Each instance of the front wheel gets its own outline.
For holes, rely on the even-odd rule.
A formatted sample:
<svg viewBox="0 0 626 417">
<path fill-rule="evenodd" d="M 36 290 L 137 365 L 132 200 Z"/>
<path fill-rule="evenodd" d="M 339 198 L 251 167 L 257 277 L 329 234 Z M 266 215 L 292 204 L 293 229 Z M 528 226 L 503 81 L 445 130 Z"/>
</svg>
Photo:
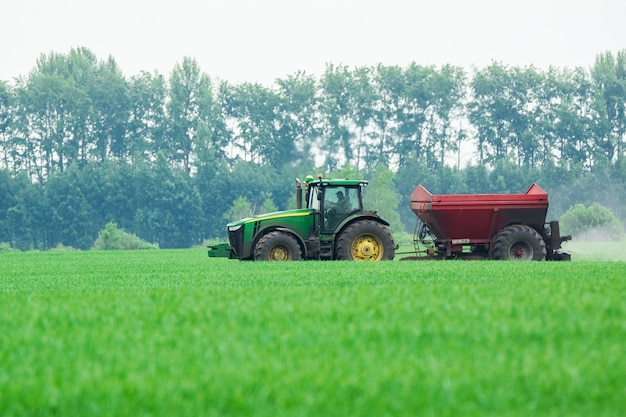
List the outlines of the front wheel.
<svg viewBox="0 0 626 417">
<path fill-rule="evenodd" d="M 300 246 L 294 237 L 287 233 L 276 231 L 267 234 L 261 238 L 255 246 L 254 255 L 255 260 L 283 261 L 300 260 L 302 256 L 302 254 Z"/>
<path fill-rule="evenodd" d="M 336 258 L 340 260 L 378 261 L 383 260 L 393 260 L 395 253 L 395 248 L 392 235 L 384 225 L 371 220 L 362 220 L 350 225 L 342 232 L 337 241 Z"/>
<path fill-rule="evenodd" d="M 534 229 L 525 225 L 511 225 L 500 230 L 494 237 L 490 246 L 490 255 L 492 259 L 499 260 L 516 260 L 527 261 L 534 260 L 538 261 L 546 259 L 547 252 L 545 242 L 539 233 Z"/>
</svg>

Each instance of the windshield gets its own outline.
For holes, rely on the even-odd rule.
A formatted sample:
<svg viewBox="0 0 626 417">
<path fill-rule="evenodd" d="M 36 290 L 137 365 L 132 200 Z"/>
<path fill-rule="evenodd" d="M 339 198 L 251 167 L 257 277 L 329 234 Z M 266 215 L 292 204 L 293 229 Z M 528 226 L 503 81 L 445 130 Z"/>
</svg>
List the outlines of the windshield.
<svg viewBox="0 0 626 417">
<path fill-rule="evenodd" d="M 324 188 L 323 223 L 323 228 L 327 230 L 332 230 L 339 225 L 340 222 L 356 210 L 360 209 L 359 191 L 357 187 L 337 186 L 328 186 Z"/>
<path fill-rule="evenodd" d="M 358 189 L 354 187 L 336 186 L 329 186 L 325 188 L 324 197 L 324 205 L 325 209 L 334 209 L 336 214 L 346 214 L 360 207 Z"/>
</svg>

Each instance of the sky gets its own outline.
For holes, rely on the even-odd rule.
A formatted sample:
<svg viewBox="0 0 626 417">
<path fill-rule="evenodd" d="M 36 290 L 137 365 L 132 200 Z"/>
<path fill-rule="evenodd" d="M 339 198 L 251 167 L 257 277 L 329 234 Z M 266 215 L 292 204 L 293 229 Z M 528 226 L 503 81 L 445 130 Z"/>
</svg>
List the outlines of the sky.
<svg viewBox="0 0 626 417">
<path fill-rule="evenodd" d="M 622 0 L 387 0 L 383 1 L 361 0 L 176 0 L 3 0 L 0 15 L 0 80 L 10 81 L 33 70 L 39 57 L 50 52 L 68 53 L 71 48 L 87 47 L 102 61 L 112 56 L 127 77 L 146 71 L 169 75 L 174 67 L 186 57 L 195 58 L 201 69 L 213 79 L 234 83 L 255 82 L 270 86 L 275 80 L 302 71 L 315 76 L 321 75 L 328 64 L 356 66 L 397 65 L 404 67 L 414 62 L 420 65 L 456 65 L 467 69 L 484 67 L 496 61 L 508 66 L 563 67 L 591 67 L 598 54 L 609 51 L 614 54 L 626 48 L 626 1 Z"/>
</svg>

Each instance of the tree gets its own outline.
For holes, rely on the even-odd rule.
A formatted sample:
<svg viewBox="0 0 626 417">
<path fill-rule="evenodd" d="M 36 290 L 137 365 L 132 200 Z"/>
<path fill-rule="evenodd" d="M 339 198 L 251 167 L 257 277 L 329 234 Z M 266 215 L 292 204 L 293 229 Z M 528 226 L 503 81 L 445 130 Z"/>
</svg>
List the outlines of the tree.
<svg viewBox="0 0 626 417">
<path fill-rule="evenodd" d="M 149 161 L 156 154 L 160 144 L 166 142 L 166 113 L 167 90 L 165 78 L 157 73 L 142 72 L 130 79 L 128 92 L 130 104 L 126 149 L 130 157 L 131 162 L 137 160 Z"/>
<path fill-rule="evenodd" d="M 432 97 L 427 116 L 428 128 L 428 133 L 426 145 L 430 150 L 427 154 L 429 158 L 428 165 L 433 168 L 444 166 L 447 153 L 457 151 L 457 137 L 462 134 L 460 127 L 456 129 L 452 128 L 453 122 L 458 120 L 462 117 L 465 93 L 465 73 L 462 68 L 445 65 L 433 74 L 429 81 L 429 88 L 432 92 Z"/>
<path fill-rule="evenodd" d="M 114 60 L 110 58 L 105 62 L 100 62 L 92 52 L 85 48 L 73 49 L 66 55 L 56 53 L 44 54 L 38 59 L 36 68 L 27 77 L 18 80 L 16 91 L 21 111 L 15 126 L 19 136 L 24 139 L 23 151 L 26 166 L 33 178 L 43 183 L 54 169 L 61 171 L 74 162 L 83 167 L 94 156 L 99 162 L 110 156 L 114 150 L 118 157 L 125 153 L 125 137 L 128 114 L 127 86 Z"/>
<path fill-rule="evenodd" d="M 245 218 L 250 217 L 252 214 L 251 204 L 246 197 L 237 197 L 233 202 L 231 206 L 224 215 L 224 219 L 229 222 L 236 221 Z"/>
<path fill-rule="evenodd" d="M 45 205 L 41 186 L 32 183 L 26 172 L 20 172 L 13 176 L 7 169 L 0 169 L 0 242 L 4 242 L 15 248 L 22 250 L 46 249 L 47 227 L 49 222 L 47 214 L 49 208 Z"/>
<path fill-rule="evenodd" d="M 434 67 L 419 66 L 413 62 L 403 71 L 403 87 L 401 99 L 401 105 L 399 109 L 397 140 L 395 147 L 396 152 L 402 156 L 400 165 L 404 165 L 408 158 L 415 158 L 422 163 L 428 165 L 428 161 L 433 158 L 429 155 L 431 151 L 425 142 L 426 127 L 428 110 L 432 102 L 432 93 L 428 84 L 435 71 Z"/>
<path fill-rule="evenodd" d="M 598 148 L 602 150 L 604 155 L 608 161 L 613 161 L 624 152 L 624 141 L 626 141 L 626 50 L 621 50 L 615 57 L 609 52 L 598 55 L 591 72 L 593 80 L 601 95 L 602 105 L 604 111 L 602 115 L 605 119 L 605 129 L 597 138 Z"/>
<path fill-rule="evenodd" d="M 180 248 L 189 247 L 201 241 L 203 237 L 203 232 L 200 228 L 201 223 L 201 201 L 197 190 L 192 187 L 191 179 L 183 167 L 171 167 L 163 153 L 158 153 L 156 165 L 153 170 L 144 171 L 141 177 L 143 194 L 137 208 L 135 221 L 140 231 L 137 235 L 148 242 L 155 243 L 161 248 Z"/>
<path fill-rule="evenodd" d="M 72 114 L 76 108 L 84 109 L 88 97 L 60 74 L 43 72 L 43 68 L 38 72 L 32 72 L 27 79 L 21 79 L 16 89 L 23 112 L 18 119 L 19 136 L 26 138 L 24 145 L 24 164 L 32 177 L 43 184 L 54 168 L 63 171 L 68 163 L 78 157 L 78 153 L 72 153 L 71 148 L 84 150 L 86 155 L 87 141 L 81 140 L 79 147 L 69 145 L 74 139 L 72 134 L 73 126 L 73 119 Z"/>
<path fill-rule="evenodd" d="M 402 107 L 403 103 L 404 79 L 402 67 L 396 66 L 384 66 L 379 64 L 374 71 L 372 80 L 379 101 L 375 105 L 375 110 L 372 121 L 375 132 L 373 138 L 376 142 L 371 153 L 376 155 L 379 160 L 391 166 L 395 166 L 402 167 L 405 155 L 398 151 L 396 144 L 399 140 L 398 136 L 399 120 L 403 112 Z"/>
<path fill-rule="evenodd" d="M 314 138 L 319 136 L 319 102 L 316 89 L 316 81 L 313 77 L 302 72 L 298 72 L 294 75 L 276 81 L 280 100 L 278 111 L 278 135 L 279 141 L 277 145 L 280 153 L 277 160 L 283 169 L 286 165 L 296 166 L 309 165 L 313 167 L 315 163 L 314 146 Z"/>
<path fill-rule="evenodd" d="M 594 119 L 598 116 L 594 104 L 594 88 L 587 72 L 578 67 L 574 70 L 561 70 L 551 69 L 546 76 L 543 94 L 543 105 L 538 116 L 539 120 L 538 125 L 539 134 L 543 137 L 545 145 L 544 164 L 554 156 L 555 164 L 566 169 L 579 169 L 589 163 L 594 133 L 593 132 Z"/>
<path fill-rule="evenodd" d="M 279 114 L 282 103 L 279 94 L 259 84 L 244 83 L 236 86 L 222 84 L 220 92 L 226 115 L 232 124 L 234 133 L 233 145 L 235 149 L 233 157 L 241 157 L 245 160 L 260 164 L 267 164 L 278 170 L 290 160 L 295 154 L 294 138 L 279 135 L 280 121 Z"/>
<path fill-rule="evenodd" d="M 258 214 L 263 214 L 272 213 L 278 211 L 278 209 L 274 203 L 271 198 L 267 197 L 268 198 L 265 198 L 262 205 L 259 210 Z"/>
<path fill-rule="evenodd" d="M 293 178 L 278 174 L 270 165 L 261 165 L 239 159 L 234 164 L 225 181 L 226 185 L 226 190 L 220 198 L 224 198 L 228 200 L 229 204 L 239 197 L 245 197 L 250 204 L 251 214 L 256 213 L 263 204 L 266 199 L 271 199 L 277 206 L 281 210 L 286 208 L 293 195 Z"/>
<path fill-rule="evenodd" d="M 468 166 L 463 170 L 463 174 L 465 187 L 464 193 L 470 194 L 475 193 L 487 193 L 489 185 L 489 172 L 485 165 L 481 164 L 473 165 L 474 164 Z"/>
<path fill-rule="evenodd" d="M 60 243 L 64 245 L 80 249 L 89 249 L 96 237 L 101 224 L 98 215 L 84 193 L 90 187 L 85 184 L 83 175 L 77 164 L 73 163 L 62 172 L 57 172 L 51 175 L 44 188 L 46 209 L 50 210 L 48 217 L 48 229 L 49 239 L 47 243 L 48 247 L 53 247 Z"/>
<path fill-rule="evenodd" d="M 354 123 L 354 103 L 351 91 L 352 75 L 346 66 L 327 65 L 326 69 L 321 79 L 321 98 L 322 128 L 324 140 L 320 145 L 320 150 L 324 153 L 325 159 L 324 163 L 326 172 L 336 170 L 340 165 L 353 162 L 353 145 L 352 140 L 354 134 L 351 129 Z"/>
<path fill-rule="evenodd" d="M 169 99 L 167 106 L 170 123 L 168 131 L 165 153 L 170 161 L 175 164 L 180 164 L 187 173 L 191 173 L 191 167 L 195 154 L 199 147 L 210 146 L 214 139 L 212 133 L 213 123 L 218 114 L 215 105 L 211 82 L 208 76 L 202 72 L 194 59 L 184 57 L 182 64 L 177 64 L 170 77 L 169 84 Z"/>
<path fill-rule="evenodd" d="M 476 72 L 471 83 L 472 95 L 469 105 L 469 120 L 477 128 L 479 147 L 479 162 L 492 165 L 498 160 L 513 156 L 518 166 L 525 165 L 534 168 L 545 152 L 541 148 L 542 142 L 538 140 L 535 123 L 540 118 L 537 114 L 543 83 L 543 75 L 533 67 L 522 68 L 518 67 L 508 68 L 496 62 L 488 67 Z"/>
<path fill-rule="evenodd" d="M 376 167 L 367 189 L 366 195 L 364 197 L 364 205 L 366 210 L 375 210 L 385 220 L 390 223 L 390 230 L 393 234 L 398 235 L 405 232 L 403 227 L 397 210 L 402 199 L 400 194 L 395 190 L 394 183 L 395 174 L 384 164 L 379 163 Z"/>
<path fill-rule="evenodd" d="M 225 232 L 223 216 L 232 202 L 231 193 L 232 187 L 230 177 L 231 174 L 226 160 L 222 158 L 202 158 L 197 167 L 197 171 L 191 179 L 193 188 L 198 192 L 201 205 L 201 220 L 197 227 L 202 233 L 202 237 L 222 237 Z"/>
<path fill-rule="evenodd" d="M 12 222 L 7 217 L 9 210 L 16 205 L 14 194 L 12 179 L 8 171 L 4 169 L 0 169 L 0 242 L 10 242 L 14 239 L 13 226 Z"/>
<path fill-rule="evenodd" d="M 487 182 L 482 192 L 497 193 L 523 193 L 532 183 L 536 181 L 537 171 L 532 170 L 525 166 L 520 166 L 513 162 L 503 159 L 496 162 L 494 167 L 489 173 Z"/>
<path fill-rule="evenodd" d="M 9 169 L 15 172 L 19 166 L 18 157 L 15 140 L 13 138 L 12 126 L 15 115 L 15 94 L 10 86 L 5 81 L 0 81 L 0 169 Z"/>
<path fill-rule="evenodd" d="M 356 150 L 356 154 L 350 162 L 354 164 L 357 168 L 363 168 L 364 165 L 373 168 L 379 162 L 386 163 L 386 159 L 384 154 L 378 155 L 374 152 L 369 153 L 373 138 L 372 126 L 374 118 L 376 104 L 378 101 L 377 93 L 373 84 L 371 75 L 372 69 L 368 67 L 358 67 L 352 72 L 351 81 L 351 89 L 354 125 L 355 125 L 355 142 L 353 146 Z"/>
<path fill-rule="evenodd" d="M 624 230 L 623 224 L 611 210 L 596 203 L 594 203 L 586 207 L 582 204 L 577 204 L 572 207 L 564 214 L 560 217 L 560 223 L 563 233 L 571 234 L 575 236 L 579 239 L 598 240 L 619 240 L 623 236 Z"/>
<path fill-rule="evenodd" d="M 113 158 L 119 160 L 126 160 L 130 155 L 133 149 L 127 133 L 129 128 L 128 124 L 130 120 L 131 108 L 129 93 L 129 86 L 113 58 L 109 57 L 109 59 L 98 64 L 90 78 L 94 78 L 84 81 L 89 84 L 84 87 L 88 92 L 93 106 L 94 130 L 93 135 L 95 142 L 95 156 L 97 161 L 101 162 L 108 158 Z"/>
</svg>

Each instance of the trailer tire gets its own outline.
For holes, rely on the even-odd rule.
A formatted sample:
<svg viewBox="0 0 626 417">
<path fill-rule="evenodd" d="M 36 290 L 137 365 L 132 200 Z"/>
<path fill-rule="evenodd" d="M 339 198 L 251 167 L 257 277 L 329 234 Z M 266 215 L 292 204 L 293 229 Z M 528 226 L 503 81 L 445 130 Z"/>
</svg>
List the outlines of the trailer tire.
<svg viewBox="0 0 626 417">
<path fill-rule="evenodd" d="M 546 245 L 541 235 L 534 229 L 526 225 L 518 225 L 506 226 L 498 232 L 492 240 L 489 252 L 491 258 L 495 260 L 513 260 L 528 261 L 533 260 L 538 261 L 545 260 L 547 255 Z"/>
<path fill-rule="evenodd" d="M 395 248 L 392 236 L 387 227 L 377 222 L 370 220 L 362 220 L 351 224 L 342 232 L 337 240 L 336 251 L 336 259 L 341 260 L 358 260 L 369 261 L 392 260 L 395 255 Z"/>
<path fill-rule="evenodd" d="M 255 246 L 254 255 L 254 260 L 273 261 L 281 261 L 300 260 L 302 257 L 302 252 L 300 246 L 295 238 L 289 234 L 279 231 L 275 231 L 269 233 L 261 238 Z"/>
</svg>

